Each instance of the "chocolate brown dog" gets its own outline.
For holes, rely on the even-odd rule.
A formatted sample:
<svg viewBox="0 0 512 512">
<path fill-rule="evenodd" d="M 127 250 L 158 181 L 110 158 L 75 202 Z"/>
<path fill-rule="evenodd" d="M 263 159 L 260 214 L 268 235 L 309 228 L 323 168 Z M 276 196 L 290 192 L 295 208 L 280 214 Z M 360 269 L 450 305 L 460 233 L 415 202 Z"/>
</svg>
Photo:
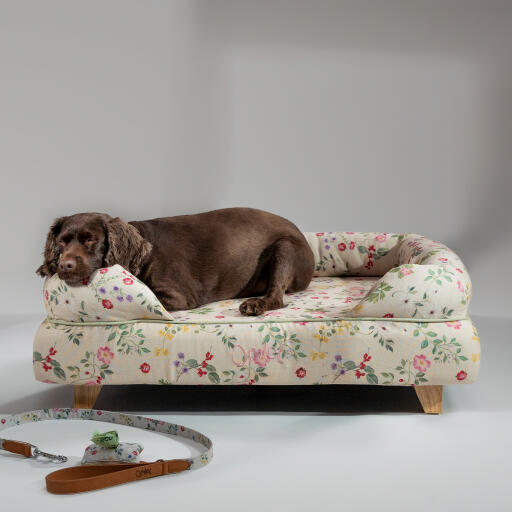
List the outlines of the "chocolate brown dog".
<svg viewBox="0 0 512 512">
<path fill-rule="evenodd" d="M 88 280 L 93 272 L 101 267 L 119 264 L 143 281 L 152 289 L 166 309 L 170 311 L 195 308 L 206 303 L 233 298 L 252 297 L 240 304 L 240 312 L 245 315 L 260 315 L 266 311 L 283 307 L 283 293 L 305 290 L 312 279 L 314 263 L 313 254 L 303 235 L 293 223 L 279 216 L 256 209 L 244 208 L 230 208 L 198 214 L 129 222 L 100 213 L 83 213 L 56 219 L 48 232 L 43 263 L 36 272 L 43 277 L 57 273 L 68 285 L 77 286 Z"/>
</svg>

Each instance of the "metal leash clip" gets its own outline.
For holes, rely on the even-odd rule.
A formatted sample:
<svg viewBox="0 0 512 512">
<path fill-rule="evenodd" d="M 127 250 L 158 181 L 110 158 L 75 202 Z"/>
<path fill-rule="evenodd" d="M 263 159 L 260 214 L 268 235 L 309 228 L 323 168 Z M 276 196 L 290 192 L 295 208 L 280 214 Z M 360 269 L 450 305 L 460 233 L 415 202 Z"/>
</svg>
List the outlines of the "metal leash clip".
<svg viewBox="0 0 512 512">
<path fill-rule="evenodd" d="M 64 463 L 68 461 L 68 459 L 66 456 L 60 455 L 51 454 L 40 450 L 37 446 L 36 446 L 32 444 L 29 445 L 33 448 L 32 457 L 30 458 L 36 458 L 41 457 L 46 458 L 56 463 Z"/>
</svg>

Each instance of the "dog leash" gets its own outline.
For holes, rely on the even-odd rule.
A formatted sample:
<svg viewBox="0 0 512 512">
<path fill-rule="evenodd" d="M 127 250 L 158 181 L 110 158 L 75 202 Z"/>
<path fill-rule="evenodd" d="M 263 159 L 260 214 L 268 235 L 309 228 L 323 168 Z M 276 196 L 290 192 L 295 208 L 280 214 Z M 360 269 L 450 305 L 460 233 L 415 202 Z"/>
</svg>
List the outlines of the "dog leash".
<svg viewBox="0 0 512 512">
<path fill-rule="evenodd" d="M 154 462 L 100 464 L 76 466 L 54 471 L 46 476 L 46 488 L 51 493 L 60 494 L 77 493 L 100 489 L 129 482 L 200 468 L 207 464 L 213 456 L 213 443 L 208 437 L 192 429 L 176 424 L 142 416 L 100 410 L 57 408 L 38 410 L 6 416 L 0 415 L 0 430 L 28 423 L 50 420 L 90 420 L 118 424 L 183 438 L 193 441 L 202 447 L 199 455 L 190 458 L 166 460 L 160 459 Z M 44 452 L 30 443 L 0 438 L 0 449 L 29 458 L 43 457 L 58 463 L 67 462 L 67 457 Z"/>
</svg>

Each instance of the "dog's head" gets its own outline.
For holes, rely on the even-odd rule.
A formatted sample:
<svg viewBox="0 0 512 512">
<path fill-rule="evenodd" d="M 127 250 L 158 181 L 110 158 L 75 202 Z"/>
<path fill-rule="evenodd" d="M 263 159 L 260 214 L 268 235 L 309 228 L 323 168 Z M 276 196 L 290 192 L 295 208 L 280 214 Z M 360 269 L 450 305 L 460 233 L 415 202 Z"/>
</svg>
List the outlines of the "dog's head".
<svg viewBox="0 0 512 512">
<path fill-rule="evenodd" d="M 37 269 L 37 273 L 42 276 L 50 276 L 56 273 L 68 284 L 72 286 L 77 286 L 86 283 L 94 271 L 102 267 L 119 264 L 127 269 L 134 275 L 138 275 L 145 260 L 151 251 L 152 245 L 140 235 L 136 228 L 119 218 L 113 218 L 109 215 L 97 213 L 82 213 L 56 219 L 50 228 L 47 238 L 44 253 L 44 263 Z"/>
</svg>

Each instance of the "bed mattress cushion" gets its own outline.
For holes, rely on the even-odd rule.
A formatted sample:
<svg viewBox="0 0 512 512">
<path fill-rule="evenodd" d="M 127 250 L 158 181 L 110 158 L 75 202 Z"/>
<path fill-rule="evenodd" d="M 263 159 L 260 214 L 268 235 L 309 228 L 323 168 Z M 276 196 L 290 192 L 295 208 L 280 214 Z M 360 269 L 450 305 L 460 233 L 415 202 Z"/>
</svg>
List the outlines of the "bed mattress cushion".
<svg viewBox="0 0 512 512">
<path fill-rule="evenodd" d="M 314 277 L 307 290 L 295 293 L 286 294 L 284 298 L 285 308 L 267 312 L 257 318 L 244 316 L 238 310 L 244 299 L 225 300 L 205 305 L 195 309 L 167 312 L 149 289 L 117 264 L 111 268 L 102 269 L 104 273 L 96 273 L 88 287 L 70 288 L 55 275 L 45 283 L 45 301 L 49 318 L 56 322 L 63 321 L 76 322 L 89 325 L 97 323 L 142 320 L 202 323 L 247 323 L 277 320 L 286 321 L 325 319 L 338 319 L 350 316 L 354 308 L 367 296 L 378 281 L 378 277 Z"/>
<path fill-rule="evenodd" d="M 469 276 L 460 259 L 445 246 L 420 236 L 379 233 L 323 233 L 305 233 L 315 255 L 315 277 L 306 291 L 286 295 L 284 308 L 256 317 L 244 317 L 237 311 L 242 299 L 221 301 L 192 310 L 167 312 L 149 288 L 119 265 L 98 270 L 84 286 L 69 287 L 55 275 L 46 280 L 43 291 L 47 317 L 36 334 L 34 345 L 34 370 L 37 379 L 45 382 L 83 384 L 320 384 L 341 383 L 411 385 L 473 382 L 478 376 L 480 353 L 479 339 L 467 314 L 471 291 Z"/>
</svg>

